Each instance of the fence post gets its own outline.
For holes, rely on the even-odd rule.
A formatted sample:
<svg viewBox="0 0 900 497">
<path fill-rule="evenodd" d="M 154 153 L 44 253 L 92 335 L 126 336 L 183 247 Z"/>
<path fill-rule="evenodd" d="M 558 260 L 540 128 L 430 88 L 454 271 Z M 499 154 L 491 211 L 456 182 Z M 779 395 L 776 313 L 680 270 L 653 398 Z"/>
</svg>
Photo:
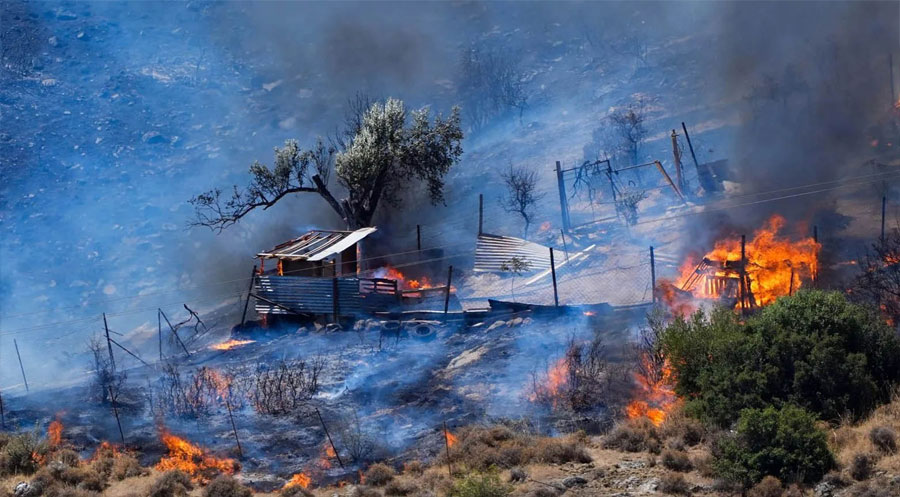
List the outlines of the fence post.
<svg viewBox="0 0 900 497">
<path fill-rule="evenodd" d="M 684 122 L 682 122 L 682 126 L 685 136 L 687 142 L 691 153 L 692 159 L 695 165 L 698 175 L 700 174 L 698 161 L 697 160 L 691 140 Z"/>
<path fill-rule="evenodd" d="M 452 274 L 453 266 L 451 265 L 448 270 L 447 283 L 445 291 L 444 309 L 443 311 L 445 315 L 448 313 L 450 292 L 452 278 Z"/>
<path fill-rule="evenodd" d="M 243 310 L 242 318 L 241 323 L 241 327 L 244 326 L 252 291 L 256 276 L 258 266 L 254 265 L 251 275 L 250 284 L 248 289 L 248 293 Z"/>
<path fill-rule="evenodd" d="M 684 193 L 684 180 L 682 170 L 682 166 L 680 154 L 678 148 L 677 135 L 674 129 L 672 129 L 671 136 L 674 163 L 676 171 L 676 180 L 679 189 Z"/>
<path fill-rule="evenodd" d="M 104 311 L 103 318 L 106 337 L 108 348 L 109 355 L 111 362 L 112 373 L 115 374 L 116 372 L 116 367 L 113 352 L 109 335 L 109 331 L 106 316 Z"/>
<path fill-rule="evenodd" d="M 416 226 L 416 230 L 417 250 L 421 252 L 421 227 L 418 223 Z"/>
<path fill-rule="evenodd" d="M 565 190 L 565 185 L 562 171 L 560 161 L 556 161 L 556 170 L 558 185 L 563 228 L 566 232 L 570 230 L 570 224 L 567 200 Z"/>
<path fill-rule="evenodd" d="M 337 277 L 332 277 L 332 293 L 334 322 L 339 324 L 340 320 L 340 315 L 339 292 L 339 282 Z"/>
<path fill-rule="evenodd" d="M 746 256 L 745 245 L 746 239 L 745 235 L 741 235 L 741 257 L 740 280 L 740 306 L 743 313 L 746 309 L 745 302 L 747 298 L 746 271 Z"/>
<path fill-rule="evenodd" d="M 817 225 L 813 225 L 813 235 L 814 243 L 818 244 L 818 229 Z M 813 281 L 813 286 L 815 289 L 817 282 L 817 269 L 816 267 L 816 271 L 814 271 L 812 275 Z"/>
<path fill-rule="evenodd" d="M 651 279 L 651 285 L 652 303 L 655 304 L 656 302 L 656 291 L 655 293 L 656 285 L 655 258 L 654 253 L 654 247 L 650 245 L 650 257 Z"/>
<path fill-rule="evenodd" d="M 555 306 L 558 307 L 559 305 L 558 293 L 556 273 L 555 268 L 554 251 L 552 247 L 549 248 L 550 254 L 550 260 L 552 281 L 553 285 L 554 301 Z"/>
<path fill-rule="evenodd" d="M 483 194 L 479 194 L 479 203 L 478 226 L 478 235 L 480 236 L 483 232 Z"/>
</svg>

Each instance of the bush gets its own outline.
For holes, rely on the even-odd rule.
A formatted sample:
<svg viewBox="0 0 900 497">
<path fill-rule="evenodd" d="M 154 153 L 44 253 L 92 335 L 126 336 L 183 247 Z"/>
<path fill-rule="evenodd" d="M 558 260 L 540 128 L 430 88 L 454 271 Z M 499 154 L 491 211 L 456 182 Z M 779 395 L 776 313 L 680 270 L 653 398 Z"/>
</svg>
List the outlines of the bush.
<svg viewBox="0 0 900 497">
<path fill-rule="evenodd" d="M 782 497 L 783 493 L 782 484 L 780 480 L 772 476 L 766 476 L 748 492 L 747 497 Z"/>
<path fill-rule="evenodd" d="M 534 449 L 534 460 L 540 462 L 555 464 L 564 464 L 569 462 L 586 463 L 591 462 L 592 458 L 587 452 L 583 443 L 576 438 L 571 436 L 560 438 L 543 438 L 538 441 Z"/>
<path fill-rule="evenodd" d="M 178 470 L 169 470 L 162 474 L 155 480 L 150 489 L 149 497 L 172 497 L 185 496 L 193 487 L 190 477 L 182 471 Z"/>
<path fill-rule="evenodd" d="M 846 412 L 859 419 L 890 398 L 892 385 L 900 379 L 900 338 L 866 308 L 849 302 L 838 292 L 802 291 L 791 297 L 783 297 L 743 322 L 729 309 L 719 309 L 710 313 L 698 312 L 689 321 L 679 317 L 662 332 L 661 343 L 677 378 L 676 393 L 686 401 L 685 410 L 689 414 L 722 427 L 729 427 L 743 408 L 762 408 L 792 403 L 818 414 L 822 419 L 835 420 Z"/>
<path fill-rule="evenodd" d="M 252 497 L 252 491 L 248 488 L 242 485 L 234 478 L 228 475 L 220 475 L 210 482 L 208 486 L 203 491 L 203 497 Z"/>
<path fill-rule="evenodd" d="M 705 429 L 703 425 L 699 420 L 686 416 L 682 410 L 678 410 L 675 412 L 669 413 L 659 430 L 661 437 L 665 439 L 674 439 L 683 446 L 692 447 L 700 443 L 703 439 L 705 433 Z"/>
<path fill-rule="evenodd" d="M 413 494 L 419 489 L 412 481 L 402 481 L 394 479 L 385 486 L 384 493 L 387 496 L 395 496 L 404 497 Z"/>
<path fill-rule="evenodd" d="M 896 433 L 890 427 L 884 426 L 879 426 L 872 429 L 869 434 L 869 439 L 879 451 L 885 454 L 892 454 L 896 452 L 898 447 Z"/>
<path fill-rule="evenodd" d="M 33 474 L 39 467 L 38 459 L 46 455 L 47 445 L 36 432 L 24 432 L 7 437 L 0 452 L 0 475 L 25 474 Z"/>
<path fill-rule="evenodd" d="M 834 466 L 834 458 L 827 444 L 826 434 L 817 427 L 815 416 L 799 407 L 788 405 L 779 410 L 771 407 L 764 409 L 746 409 L 741 412 L 735 434 L 721 439 L 714 448 L 717 459 L 714 463 L 715 473 L 727 481 L 741 484 L 746 488 L 758 482 L 766 475 L 776 476 L 783 481 L 802 481 L 809 483 L 818 482 L 826 472 Z"/>
<path fill-rule="evenodd" d="M 376 463 L 369 467 L 365 474 L 365 482 L 370 485 L 377 486 L 382 486 L 393 480 L 395 473 L 394 469 L 387 465 L 380 463 Z"/>
<path fill-rule="evenodd" d="M 627 452 L 640 452 L 646 450 L 653 453 L 658 453 L 661 444 L 659 435 L 656 429 L 649 420 L 641 419 L 618 424 L 613 429 L 603 440 L 603 446 L 606 448 L 619 450 Z"/>
<path fill-rule="evenodd" d="M 132 477 L 142 476 L 148 474 L 148 471 L 140 465 L 139 461 L 133 455 L 127 454 L 122 454 L 115 458 L 109 475 L 116 480 L 119 481 Z"/>
<path fill-rule="evenodd" d="M 422 474 L 426 468 L 422 462 L 418 460 L 413 460 L 405 463 L 404 464 L 403 472 L 418 476 Z"/>
<path fill-rule="evenodd" d="M 353 490 L 350 497 L 382 497 L 381 493 L 376 489 L 363 485 L 357 485 Z M 307 491 L 308 496 L 311 497 L 314 495 L 312 493 Z"/>
<path fill-rule="evenodd" d="M 456 481 L 451 488 L 449 493 L 449 497 L 505 497 L 509 495 L 511 491 L 511 487 L 501 481 L 500 477 L 496 471 L 491 471 L 482 473 L 471 473 Z"/>
<path fill-rule="evenodd" d="M 849 471 L 851 477 L 858 481 L 868 480 L 872 475 L 876 462 L 877 462 L 875 457 L 869 454 L 856 454 L 852 460 Z"/>
<path fill-rule="evenodd" d="M 665 473 L 660 479 L 660 483 L 658 489 L 661 492 L 668 494 L 689 494 L 689 486 L 687 482 L 680 473 Z"/>
<path fill-rule="evenodd" d="M 662 452 L 661 458 L 661 462 L 664 467 L 673 471 L 682 472 L 687 472 L 692 470 L 693 466 L 687 454 L 682 451 L 666 450 Z"/>
<path fill-rule="evenodd" d="M 307 489 L 299 485 L 290 485 L 292 486 L 283 487 L 279 493 L 280 497 L 314 497 L 313 493 Z M 380 497 L 380 494 L 377 496 Z"/>
</svg>

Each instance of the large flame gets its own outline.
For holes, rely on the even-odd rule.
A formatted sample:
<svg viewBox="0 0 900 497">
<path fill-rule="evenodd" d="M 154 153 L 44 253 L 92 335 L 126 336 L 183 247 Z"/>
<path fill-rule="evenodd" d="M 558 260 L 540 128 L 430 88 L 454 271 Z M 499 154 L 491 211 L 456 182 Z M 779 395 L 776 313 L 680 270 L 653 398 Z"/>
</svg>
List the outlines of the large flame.
<svg viewBox="0 0 900 497">
<path fill-rule="evenodd" d="M 661 368 L 655 368 L 647 355 L 642 358 L 642 367 L 635 375 L 635 380 L 638 387 L 634 399 L 626 406 L 625 413 L 629 419 L 647 418 L 656 426 L 661 425 L 671 410 L 676 406 L 678 399 L 674 392 L 674 380 L 670 366 L 667 360 L 663 363 Z"/>
<path fill-rule="evenodd" d="M 779 233 L 785 225 L 785 218 L 774 214 L 745 244 L 746 263 L 745 270 L 749 283 L 747 295 L 749 303 L 758 307 L 768 305 L 781 296 L 789 295 L 817 275 L 820 245 L 811 236 L 794 241 Z M 675 312 L 688 313 L 695 308 L 690 298 L 715 299 L 735 293 L 740 286 L 741 238 L 730 238 L 717 241 L 713 249 L 702 258 L 705 264 L 689 259 L 681 267 L 679 284 L 661 281 L 658 290 L 660 296 Z"/>
<path fill-rule="evenodd" d="M 58 418 L 49 424 L 47 431 L 47 438 L 48 442 L 51 447 L 55 447 L 60 445 L 62 441 L 62 437 L 63 425 Z"/>
<path fill-rule="evenodd" d="M 248 340 L 229 339 L 229 340 L 215 344 L 211 345 L 209 348 L 213 350 L 217 350 L 221 351 L 230 350 L 234 348 L 255 342 L 255 340 Z"/>
<path fill-rule="evenodd" d="M 156 466 L 157 470 L 164 471 L 176 469 L 188 473 L 193 479 L 206 483 L 218 474 L 233 474 L 238 470 L 239 466 L 235 459 L 217 458 L 209 454 L 206 450 L 192 444 L 186 440 L 170 433 L 164 428 L 160 428 L 160 437 L 169 450 L 168 455 L 162 458 Z"/>
<path fill-rule="evenodd" d="M 294 474 L 288 481 L 283 488 L 288 488 L 292 487 L 299 486 L 303 488 L 309 488 L 312 480 L 309 476 L 304 473 L 300 472 L 301 473 Z"/>
<path fill-rule="evenodd" d="M 528 400 L 534 402 L 545 401 L 549 401 L 555 409 L 557 406 L 561 391 L 568 384 L 569 372 L 569 362 L 567 356 L 563 356 L 551 367 L 547 370 L 546 375 L 541 382 L 536 380 Z"/>
</svg>

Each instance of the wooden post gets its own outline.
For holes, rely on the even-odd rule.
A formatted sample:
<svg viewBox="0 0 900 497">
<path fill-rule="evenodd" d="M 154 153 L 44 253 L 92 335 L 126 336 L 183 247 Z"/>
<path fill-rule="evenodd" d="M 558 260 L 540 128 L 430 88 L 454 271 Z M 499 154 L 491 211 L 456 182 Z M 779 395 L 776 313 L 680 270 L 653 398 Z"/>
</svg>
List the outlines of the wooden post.
<svg viewBox="0 0 900 497">
<path fill-rule="evenodd" d="M 448 473 L 451 479 L 453 478 L 453 474 L 452 469 L 450 455 L 449 432 L 447 428 L 446 421 L 443 421 L 443 432 L 445 443 L 446 455 L 447 457 Z"/>
<path fill-rule="evenodd" d="M 659 160 L 653 162 L 653 163 L 666 180 L 681 200 L 684 201 L 685 199 L 681 191 L 673 181 L 663 167 Z"/>
<path fill-rule="evenodd" d="M 549 248 L 550 254 L 550 259 L 552 282 L 553 286 L 554 300 L 555 307 L 559 307 L 559 303 L 557 283 L 555 267 L 554 251 L 552 247 Z"/>
<path fill-rule="evenodd" d="M 699 166 L 690 137 L 687 130 L 686 126 L 684 122 L 682 122 L 682 126 L 687 143 L 688 143 L 690 152 L 698 174 L 699 176 Z"/>
<path fill-rule="evenodd" d="M 14 338 L 14 344 L 19 364 L 26 390 L 26 392 L 29 392 L 29 388 L 27 380 L 25 373 L 23 364 L 17 344 L 17 342 Z"/>
<path fill-rule="evenodd" d="M 341 467 L 343 468 L 344 466 L 339 454 L 332 440 L 322 417 L 317 407 L 315 410 L 318 417 L 328 440 L 330 444 Z"/>
<path fill-rule="evenodd" d="M 676 171 L 676 179 L 679 189 L 684 193 L 684 180 L 682 172 L 682 167 L 680 153 L 678 147 L 677 138 L 677 134 L 673 128 L 671 135 L 674 163 Z"/>
<path fill-rule="evenodd" d="M 655 290 L 656 286 L 655 260 L 654 251 L 654 247 L 650 245 L 650 257 L 651 279 L 651 283 L 652 303 L 656 304 L 656 294 Z"/>
<path fill-rule="evenodd" d="M 246 298 L 241 321 L 241 327 L 243 327 L 245 323 L 247 313 L 252 291 L 256 276 L 258 266 L 254 265 L 251 275 L 249 288 L 248 289 L 248 294 Z"/>
<path fill-rule="evenodd" d="M 124 432 L 122 428 L 117 407 L 117 401 L 114 395 L 112 385 L 109 385 L 108 389 L 110 394 L 110 398 L 112 406 L 117 423 L 118 429 L 120 433 L 121 441 L 124 448 L 125 442 Z"/>
<path fill-rule="evenodd" d="M 790 277 L 789 292 L 789 296 L 792 296 L 794 287 L 794 279 L 795 275 L 793 265 L 791 268 Z"/>
<path fill-rule="evenodd" d="M 235 438 L 238 451 L 240 457 L 243 458 L 242 448 L 239 439 L 235 423 L 233 417 L 231 406 L 227 396 L 225 398 L 225 402 L 233 432 L 234 438 Z M 230 387 L 228 393 L 230 396 Z"/>
<path fill-rule="evenodd" d="M 882 197 L 881 218 L 881 239 L 882 245 L 885 241 L 885 227 L 886 205 L 886 195 Z"/>
<path fill-rule="evenodd" d="M 451 265 L 448 269 L 447 285 L 445 291 L 444 309 L 443 311 L 445 316 L 448 312 L 450 293 L 451 284 L 452 280 L 452 274 L 453 266 Z"/>
<path fill-rule="evenodd" d="M 560 161 L 556 161 L 556 170 L 559 194 L 563 229 L 566 231 L 570 231 L 570 224 L 568 208 L 563 173 L 561 167 Z"/>
<path fill-rule="evenodd" d="M 334 277 L 332 280 L 332 285 L 333 315 L 333 319 L 335 323 L 339 323 L 340 318 L 339 289 L 339 285 L 338 278 Z"/>
<path fill-rule="evenodd" d="M 112 346 L 110 339 L 106 316 L 104 311 L 103 318 L 106 338 L 108 347 L 108 351 L 111 363 L 111 369 L 113 374 L 117 373 L 116 372 L 116 368 L 115 361 L 113 353 Z"/>
<path fill-rule="evenodd" d="M 565 238 L 565 233 L 561 228 L 561 236 L 564 246 L 564 251 L 566 259 L 567 264 L 569 260 L 567 245 Z"/>
<path fill-rule="evenodd" d="M 416 228 L 417 251 L 421 251 L 422 250 L 421 245 L 421 227 L 418 223 L 416 226 Z"/>
<path fill-rule="evenodd" d="M 739 290 L 740 292 L 740 305 L 742 312 L 746 310 L 745 300 L 746 302 L 746 282 L 745 278 L 746 272 L 745 268 L 746 264 L 746 260 L 745 243 L 746 239 L 745 235 L 741 235 L 741 257 L 740 280 Z"/>
<path fill-rule="evenodd" d="M 478 226 L 478 235 L 480 236 L 483 232 L 483 194 L 479 194 L 479 203 Z"/>
<path fill-rule="evenodd" d="M 166 321 L 172 332 L 183 349 L 190 358 L 191 355 L 188 350 L 178 334 L 176 330 L 168 319 L 165 313 L 159 307 L 158 310 Z"/>
</svg>

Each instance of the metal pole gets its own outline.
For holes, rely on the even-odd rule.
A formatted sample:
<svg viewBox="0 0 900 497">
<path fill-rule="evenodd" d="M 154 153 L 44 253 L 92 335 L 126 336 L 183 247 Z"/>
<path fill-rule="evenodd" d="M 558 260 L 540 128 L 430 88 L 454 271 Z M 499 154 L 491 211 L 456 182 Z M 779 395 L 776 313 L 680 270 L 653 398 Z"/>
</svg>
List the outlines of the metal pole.
<svg viewBox="0 0 900 497">
<path fill-rule="evenodd" d="M 569 260 L 566 240 L 565 237 L 565 233 L 561 228 L 561 236 L 564 246 L 564 251 L 566 259 L 567 264 Z"/>
<path fill-rule="evenodd" d="M 158 308 L 158 315 L 157 313 L 158 321 L 158 337 L 159 357 L 159 361 L 162 362 L 163 360 L 163 354 L 162 350 L 163 348 L 162 344 L 161 331 L 161 320 L 160 311 Z"/>
<path fill-rule="evenodd" d="M 448 269 L 447 286 L 446 284 L 445 294 L 444 309 L 443 311 L 445 315 L 448 313 L 450 293 L 453 266 L 451 265 Z"/>
<path fill-rule="evenodd" d="M 671 135 L 674 162 L 676 171 L 676 179 L 679 189 L 684 193 L 684 181 L 682 171 L 682 167 L 680 155 L 678 148 L 677 135 L 673 128 Z"/>
<path fill-rule="evenodd" d="M 17 342 L 14 338 L 14 344 L 18 360 L 20 365 L 20 369 L 23 377 L 24 385 L 25 383 L 26 392 L 29 392 L 29 388 L 22 361 L 17 344 Z"/>
<path fill-rule="evenodd" d="M 166 321 L 172 332 L 183 349 L 189 357 L 191 356 L 190 352 L 189 352 L 184 343 L 180 338 L 176 330 L 168 319 L 165 313 L 159 307 L 158 310 L 162 315 L 162 316 Z"/>
<path fill-rule="evenodd" d="M 562 172 L 560 161 L 556 161 L 556 173 L 557 175 L 562 221 L 564 231 L 570 231 L 571 226 L 570 225 L 569 213 L 565 189 L 565 185 L 563 171 Z"/>
<path fill-rule="evenodd" d="M 233 430 L 233 434 L 236 441 L 238 451 L 241 458 L 243 457 L 242 449 L 237 432 L 235 423 L 233 417 L 232 410 L 227 396 L 225 400 L 226 407 L 228 412 L 231 425 Z M 229 396 L 230 394 L 230 387 L 229 389 Z"/>
<path fill-rule="evenodd" d="M 453 475 L 450 456 L 449 432 L 447 428 L 446 421 L 444 421 L 443 424 L 444 436 L 445 442 L 445 446 L 447 458 L 448 472 L 451 479 L 452 479 Z"/>
<path fill-rule="evenodd" d="M 251 275 L 250 284 L 248 289 L 248 293 L 243 310 L 242 318 L 241 323 L 241 327 L 244 326 L 251 296 L 252 291 L 256 276 L 258 266 L 254 265 Z"/>
<path fill-rule="evenodd" d="M 344 466 L 339 454 L 332 440 L 322 417 L 317 407 L 315 410 L 318 417 L 328 440 L 330 444 L 341 467 L 343 468 Z"/>
<path fill-rule="evenodd" d="M 123 430 L 121 424 L 117 407 L 117 402 L 116 398 L 113 393 L 112 385 L 109 385 L 108 390 L 109 388 L 110 398 L 115 416 L 123 447 L 124 447 L 125 443 L 125 439 Z"/>
<path fill-rule="evenodd" d="M 554 251 L 552 247 L 549 248 L 550 254 L 550 260 L 552 281 L 553 285 L 554 299 L 555 306 L 559 307 L 559 303 L 556 274 L 555 267 Z"/>
<path fill-rule="evenodd" d="M 656 301 L 656 291 L 655 293 L 656 285 L 655 260 L 654 251 L 654 247 L 650 245 L 650 259 L 651 277 L 652 301 L 655 305 Z"/>
<path fill-rule="evenodd" d="M 684 122 L 682 122 L 682 126 L 685 136 L 687 143 L 688 143 L 690 152 L 698 174 L 699 176 L 699 166 L 690 137 L 687 130 L 686 126 Z"/>
<path fill-rule="evenodd" d="M 417 223 L 416 230 L 417 250 L 421 252 L 421 226 Z"/>
<path fill-rule="evenodd" d="M 333 292 L 332 297 L 334 322 L 339 324 L 340 316 L 339 291 L 339 285 L 338 278 L 334 277 L 336 278 L 332 278 L 332 290 Z"/>
<path fill-rule="evenodd" d="M 478 235 L 480 236 L 483 232 L 483 194 L 479 194 L 479 203 L 478 226 Z"/>
<path fill-rule="evenodd" d="M 886 195 L 882 197 L 881 220 L 881 239 L 882 245 L 885 241 L 885 226 L 886 204 Z"/>
<path fill-rule="evenodd" d="M 106 316 L 103 312 L 103 317 L 105 332 L 108 348 L 109 355 L 111 363 L 111 369 L 113 374 L 117 373 L 116 372 L 116 368 L 115 361 L 113 353 L 112 346 L 110 339 Z"/>
</svg>

